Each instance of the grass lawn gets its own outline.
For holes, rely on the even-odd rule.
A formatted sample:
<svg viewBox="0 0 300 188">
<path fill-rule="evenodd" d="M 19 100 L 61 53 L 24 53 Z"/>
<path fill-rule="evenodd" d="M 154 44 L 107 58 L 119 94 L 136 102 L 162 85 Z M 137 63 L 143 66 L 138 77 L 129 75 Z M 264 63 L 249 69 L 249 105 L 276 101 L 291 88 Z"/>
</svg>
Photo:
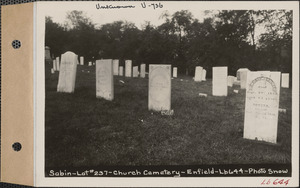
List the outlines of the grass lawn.
<svg viewBox="0 0 300 188">
<path fill-rule="evenodd" d="M 46 91 L 45 127 L 46 149 L 46 168 L 71 166 L 75 167 L 86 166 L 115 165 L 180 165 L 223 164 L 234 164 L 291 163 L 291 107 L 292 101 L 291 97 L 292 89 L 281 88 L 280 95 L 280 107 L 287 110 L 286 114 L 279 113 L 277 145 L 243 139 L 243 132 L 245 101 L 245 90 L 240 90 L 238 86 L 228 87 L 228 97 L 218 97 L 212 96 L 212 79 L 199 83 L 193 82 L 192 77 L 182 76 L 172 80 L 171 107 L 174 111 L 174 116 L 164 116 L 156 112 L 148 111 L 148 78 L 127 78 L 119 76 L 114 76 L 114 101 L 108 101 L 96 98 L 95 67 L 79 66 L 77 72 L 75 94 L 56 93 L 56 89 L 58 81 L 58 72 L 50 74 L 50 65 L 46 65 L 45 77 Z M 207 93 L 208 97 L 200 97 L 198 93 Z M 234 93 L 232 89 L 239 89 L 239 94 Z M 118 81 L 123 80 L 124 84 Z"/>
</svg>

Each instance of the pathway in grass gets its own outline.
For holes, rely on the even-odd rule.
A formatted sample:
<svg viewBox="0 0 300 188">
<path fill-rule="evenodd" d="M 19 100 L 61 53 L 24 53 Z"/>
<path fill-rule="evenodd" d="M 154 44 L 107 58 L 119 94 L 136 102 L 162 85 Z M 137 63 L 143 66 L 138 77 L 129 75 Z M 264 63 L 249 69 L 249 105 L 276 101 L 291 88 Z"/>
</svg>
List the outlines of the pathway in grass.
<svg viewBox="0 0 300 188">
<path fill-rule="evenodd" d="M 110 165 L 155 165 L 220 164 L 291 163 L 291 89 L 281 89 L 280 108 L 286 108 L 288 113 L 279 115 L 278 130 L 278 144 L 274 145 L 258 142 L 243 139 L 243 129 L 245 97 L 245 91 L 240 90 L 238 94 L 233 93 L 233 89 L 240 89 L 236 86 L 229 88 L 228 97 L 215 97 L 211 96 L 212 89 L 211 80 L 199 83 L 194 82 L 191 77 L 180 77 L 172 80 L 172 101 L 171 106 L 174 111 L 174 116 L 164 116 L 156 112 L 148 111 L 148 78 L 127 78 L 114 76 L 114 85 L 115 96 L 113 101 L 108 101 L 96 98 L 95 87 L 96 88 L 94 67 L 88 67 L 78 66 L 75 94 L 56 93 L 58 73 L 52 74 L 46 69 L 46 110 L 45 114 L 46 132 L 46 167 Z M 209 97 L 200 97 L 198 93 L 207 93 Z M 123 80 L 124 84 L 118 81 Z"/>
</svg>

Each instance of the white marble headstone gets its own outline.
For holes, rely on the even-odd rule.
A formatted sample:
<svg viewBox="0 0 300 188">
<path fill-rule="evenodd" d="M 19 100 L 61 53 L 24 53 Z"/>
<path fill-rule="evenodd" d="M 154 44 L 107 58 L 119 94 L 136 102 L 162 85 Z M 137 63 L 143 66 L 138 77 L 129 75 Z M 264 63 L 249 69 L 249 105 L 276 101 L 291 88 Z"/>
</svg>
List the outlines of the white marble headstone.
<svg viewBox="0 0 300 188">
<path fill-rule="evenodd" d="M 202 81 L 206 81 L 206 70 L 204 68 L 202 71 Z"/>
<path fill-rule="evenodd" d="M 227 86 L 232 87 L 233 85 L 234 80 L 234 76 L 228 76 L 227 79 Z"/>
<path fill-rule="evenodd" d="M 53 63 L 53 70 L 56 71 L 56 60 L 54 58 Z"/>
<path fill-rule="evenodd" d="M 138 77 L 139 73 L 138 68 L 138 66 L 134 66 L 133 69 L 133 77 Z"/>
<path fill-rule="evenodd" d="M 202 73 L 203 67 L 199 66 L 196 66 L 195 70 L 195 74 L 194 81 L 199 82 L 203 81 L 202 80 Z"/>
<path fill-rule="evenodd" d="M 173 67 L 173 77 L 176 78 L 177 78 L 177 67 Z"/>
<path fill-rule="evenodd" d="M 119 69 L 119 60 L 115 59 L 114 61 L 113 59 L 113 75 L 119 75 L 119 71 L 118 73 Z"/>
<path fill-rule="evenodd" d="M 60 71 L 60 58 L 58 57 L 56 57 L 56 70 L 59 71 Z"/>
<path fill-rule="evenodd" d="M 212 95 L 215 96 L 227 96 L 227 67 L 213 67 L 213 84 L 212 82 L 213 88 Z"/>
<path fill-rule="evenodd" d="M 289 88 L 289 73 L 282 73 L 281 76 L 281 87 L 284 88 Z"/>
<path fill-rule="evenodd" d="M 57 92 L 60 92 L 73 93 L 75 89 L 75 84 L 77 67 L 78 57 L 75 53 L 69 51 L 61 55 L 61 63 L 59 75 L 59 79 L 57 87 Z"/>
<path fill-rule="evenodd" d="M 80 58 L 80 65 L 84 65 L 84 57 L 82 55 Z"/>
<path fill-rule="evenodd" d="M 171 65 L 158 65 L 150 64 L 149 67 L 149 78 L 148 109 L 151 110 L 158 111 L 167 110 L 171 110 Z"/>
<path fill-rule="evenodd" d="M 96 97 L 99 98 L 103 98 L 107 100 L 113 100 L 114 96 L 114 90 L 113 71 L 113 60 L 111 59 L 104 59 L 100 60 L 96 60 Z"/>
<path fill-rule="evenodd" d="M 241 71 L 240 74 L 240 88 L 242 89 L 246 89 L 247 81 L 247 76 L 250 71 L 248 70 L 244 70 L 246 71 Z"/>
<path fill-rule="evenodd" d="M 280 85 L 280 72 L 269 72 L 265 71 L 263 72 L 249 72 L 247 76 L 246 97 L 245 113 L 244 124 L 244 138 L 269 142 L 276 143 L 277 137 L 278 113 L 279 107 Z"/>
<path fill-rule="evenodd" d="M 120 66 L 119 69 L 119 76 L 123 76 L 124 72 L 124 70 L 123 66 Z"/>
<path fill-rule="evenodd" d="M 132 61 L 130 60 L 125 60 L 125 77 L 131 77 L 132 75 Z"/>
<path fill-rule="evenodd" d="M 92 66 L 92 62 L 90 61 L 88 64 L 88 66 Z"/>
<path fill-rule="evenodd" d="M 145 64 L 141 64 L 140 67 L 140 73 L 141 71 L 140 76 L 140 77 L 145 78 L 146 65 Z"/>
</svg>

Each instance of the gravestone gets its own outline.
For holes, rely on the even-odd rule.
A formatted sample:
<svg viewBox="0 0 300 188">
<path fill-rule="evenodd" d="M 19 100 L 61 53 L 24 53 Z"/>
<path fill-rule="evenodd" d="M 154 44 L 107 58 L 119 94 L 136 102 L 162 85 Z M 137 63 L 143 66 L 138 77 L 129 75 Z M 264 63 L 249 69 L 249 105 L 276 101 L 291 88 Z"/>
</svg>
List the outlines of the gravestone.
<svg viewBox="0 0 300 188">
<path fill-rule="evenodd" d="M 50 60 L 50 63 L 52 59 L 50 53 L 50 47 L 46 46 L 45 47 L 45 60 L 49 62 Z"/>
<path fill-rule="evenodd" d="M 202 71 L 202 81 L 206 81 L 206 70 L 204 68 Z"/>
<path fill-rule="evenodd" d="M 289 88 L 289 73 L 282 73 L 281 78 L 281 87 L 284 88 Z"/>
<path fill-rule="evenodd" d="M 118 70 L 119 72 L 119 60 L 115 59 L 117 60 L 113 60 L 113 75 L 119 75 Z"/>
<path fill-rule="evenodd" d="M 173 77 L 176 78 L 177 78 L 177 67 L 173 67 Z"/>
<path fill-rule="evenodd" d="M 277 137 L 278 113 L 279 107 L 280 85 L 280 72 L 273 72 L 265 71 L 261 72 L 249 72 L 247 77 L 246 96 L 245 114 L 244 123 L 244 138 L 269 142 L 276 143 Z"/>
<path fill-rule="evenodd" d="M 149 65 L 149 76 L 148 105 L 148 109 L 156 111 L 169 110 L 171 109 L 171 65 Z"/>
<path fill-rule="evenodd" d="M 120 66 L 119 69 L 119 76 L 123 76 L 124 72 L 124 70 L 123 66 Z"/>
<path fill-rule="evenodd" d="M 78 57 L 75 53 L 69 51 L 61 55 L 61 63 L 59 75 L 59 79 L 57 88 L 57 92 L 60 92 L 73 93 L 75 89 L 75 84 L 77 67 Z"/>
<path fill-rule="evenodd" d="M 202 72 L 203 68 L 200 66 L 196 66 L 195 70 L 195 74 L 194 81 L 199 82 L 203 81 L 202 80 Z"/>
<path fill-rule="evenodd" d="M 54 74 L 55 72 L 53 68 L 51 70 L 51 74 Z"/>
<path fill-rule="evenodd" d="M 246 71 L 241 71 L 240 74 L 240 88 L 242 89 L 246 89 L 247 80 L 247 76 L 250 71 L 248 70 L 244 70 Z"/>
<path fill-rule="evenodd" d="M 233 85 L 234 80 L 234 76 L 228 76 L 227 79 L 227 86 L 232 87 Z"/>
<path fill-rule="evenodd" d="M 56 71 L 57 70 L 56 67 L 56 60 L 54 58 L 53 63 L 53 70 Z"/>
<path fill-rule="evenodd" d="M 131 77 L 132 75 L 132 61 L 130 60 L 125 60 L 125 77 Z"/>
<path fill-rule="evenodd" d="M 90 62 L 89 61 L 88 66 L 92 66 L 92 62 Z"/>
<path fill-rule="evenodd" d="M 241 68 L 237 70 L 236 76 L 238 81 L 240 81 L 241 77 L 240 79 L 240 73 L 244 71 L 249 71 L 249 69 L 247 68 Z"/>
<path fill-rule="evenodd" d="M 113 71 L 113 60 L 111 59 L 103 59 L 99 60 L 96 60 L 96 97 L 99 98 L 103 98 L 107 100 L 113 100 L 114 96 L 114 90 Z"/>
<path fill-rule="evenodd" d="M 227 67 L 213 67 L 213 88 L 212 95 L 215 96 L 227 96 Z"/>
<path fill-rule="evenodd" d="M 138 77 L 139 73 L 138 70 L 138 66 L 134 66 L 133 69 L 133 77 Z"/>
<path fill-rule="evenodd" d="M 60 63 L 59 59 L 61 58 L 57 57 L 56 58 L 56 70 L 59 71 L 60 71 Z"/>
<path fill-rule="evenodd" d="M 82 55 L 80 58 L 80 65 L 84 65 L 84 57 Z"/>
<path fill-rule="evenodd" d="M 140 67 L 140 73 L 141 71 L 140 76 L 143 78 L 145 78 L 145 74 L 146 66 L 145 64 L 141 64 Z"/>
</svg>

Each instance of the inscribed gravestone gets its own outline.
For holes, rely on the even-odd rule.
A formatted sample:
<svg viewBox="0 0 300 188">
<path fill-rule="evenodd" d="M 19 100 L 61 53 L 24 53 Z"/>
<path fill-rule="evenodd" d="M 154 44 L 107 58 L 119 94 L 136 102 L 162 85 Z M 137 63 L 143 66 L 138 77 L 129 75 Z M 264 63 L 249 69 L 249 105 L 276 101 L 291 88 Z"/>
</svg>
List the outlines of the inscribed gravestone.
<svg viewBox="0 0 300 188">
<path fill-rule="evenodd" d="M 59 57 L 56 57 L 56 70 L 59 71 L 60 71 L 60 64 Z"/>
<path fill-rule="evenodd" d="M 213 88 L 212 95 L 215 96 L 227 96 L 227 67 L 213 67 Z"/>
<path fill-rule="evenodd" d="M 227 79 L 227 86 L 232 87 L 233 85 L 234 80 L 234 76 L 228 76 Z"/>
<path fill-rule="evenodd" d="M 73 93 L 75 88 L 75 84 L 77 67 L 78 57 L 75 53 L 69 51 L 61 55 L 61 63 L 59 75 L 59 79 L 57 88 L 57 92 L 60 92 Z"/>
<path fill-rule="evenodd" d="M 280 85 L 280 72 L 269 72 L 265 71 L 263 72 L 249 72 L 247 77 L 246 96 L 245 114 L 244 123 L 244 138 L 249 139 L 265 141 L 273 143 L 276 143 L 277 137 L 278 113 L 279 107 Z"/>
<path fill-rule="evenodd" d="M 173 77 L 176 78 L 177 78 L 177 67 L 173 67 Z"/>
<path fill-rule="evenodd" d="M 194 81 L 199 82 L 203 81 L 202 80 L 202 72 L 203 68 L 200 66 L 196 66 L 195 73 Z"/>
<path fill-rule="evenodd" d="M 53 63 L 53 70 L 56 71 L 56 60 L 54 58 Z"/>
<path fill-rule="evenodd" d="M 134 66 L 133 69 L 133 77 L 138 77 L 139 73 L 138 70 L 138 66 Z"/>
<path fill-rule="evenodd" d="M 146 66 L 145 64 L 141 64 L 140 66 L 141 76 L 143 78 L 145 78 L 145 74 Z"/>
<path fill-rule="evenodd" d="M 80 58 L 80 65 L 84 65 L 84 57 L 82 55 Z"/>
<path fill-rule="evenodd" d="M 289 73 L 282 73 L 281 78 L 281 87 L 285 88 L 289 88 Z"/>
<path fill-rule="evenodd" d="M 123 71 L 124 73 L 123 66 L 120 66 L 119 69 L 119 76 L 123 76 Z"/>
<path fill-rule="evenodd" d="M 202 71 L 202 81 L 206 81 L 206 70 L 204 68 Z"/>
<path fill-rule="evenodd" d="M 96 97 L 99 98 L 103 98 L 107 100 L 113 100 L 114 96 L 113 75 L 113 60 L 111 59 L 103 59 L 101 60 L 96 60 Z"/>
<path fill-rule="evenodd" d="M 171 65 L 149 65 L 149 78 L 148 109 L 151 110 L 159 111 L 166 110 L 170 110 L 171 108 Z"/>
<path fill-rule="evenodd" d="M 113 60 L 113 75 L 118 75 L 119 73 L 118 74 L 119 68 L 119 60 Z"/>
<path fill-rule="evenodd" d="M 125 60 L 125 77 L 131 77 L 132 73 L 132 61 L 130 60 Z"/>
</svg>

